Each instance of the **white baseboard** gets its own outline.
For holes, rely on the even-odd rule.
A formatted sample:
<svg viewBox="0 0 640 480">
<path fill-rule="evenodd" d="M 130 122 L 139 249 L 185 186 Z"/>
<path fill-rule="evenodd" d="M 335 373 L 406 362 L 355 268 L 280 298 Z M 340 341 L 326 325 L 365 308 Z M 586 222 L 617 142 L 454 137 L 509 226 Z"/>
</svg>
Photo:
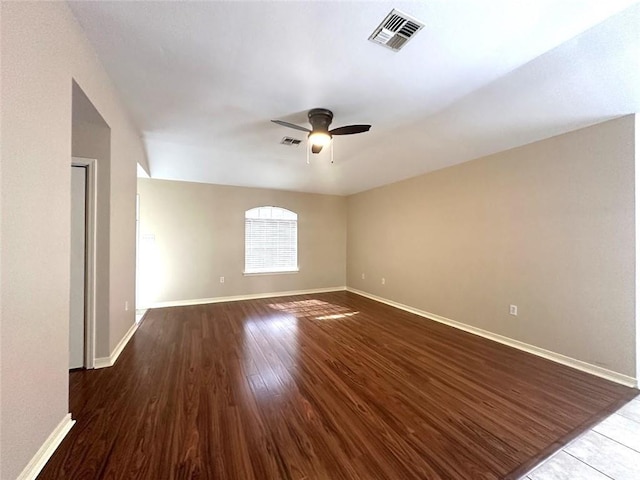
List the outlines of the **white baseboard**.
<svg viewBox="0 0 640 480">
<path fill-rule="evenodd" d="M 94 369 L 99 369 L 109 367 L 111 367 L 113 364 L 110 359 L 110 357 L 97 357 L 99 358 L 95 358 L 94 365 Z"/>
<path fill-rule="evenodd" d="M 638 380 L 632 377 L 616 372 L 554 352 L 475 327 L 412 307 L 375 295 L 349 287 L 345 290 L 365 297 L 438 322 L 515 348 L 573 368 L 629 387 L 638 388 Z"/>
<path fill-rule="evenodd" d="M 113 366 L 116 362 L 119 356 L 129 341 L 133 336 L 137 329 L 140 323 L 134 323 L 127 332 L 117 345 L 114 350 L 109 357 L 105 357 L 95 358 L 94 364 L 94 368 L 97 369 Z"/>
<path fill-rule="evenodd" d="M 338 287 L 334 287 L 313 289 L 275 292 L 232 296 L 208 298 L 184 300 L 160 302 L 157 302 L 141 308 L 159 308 L 181 306 L 188 306 L 204 304 L 227 302 L 286 296 L 290 296 L 332 292 L 339 291 L 343 291 L 347 289 L 344 285 Z"/>
<path fill-rule="evenodd" d="M 38 475 L 72 427 L 75 422 L 68 413 L 62 420 L 45 441 L 18 477 L 17 480 L 35 480 Z"/>
</svg>

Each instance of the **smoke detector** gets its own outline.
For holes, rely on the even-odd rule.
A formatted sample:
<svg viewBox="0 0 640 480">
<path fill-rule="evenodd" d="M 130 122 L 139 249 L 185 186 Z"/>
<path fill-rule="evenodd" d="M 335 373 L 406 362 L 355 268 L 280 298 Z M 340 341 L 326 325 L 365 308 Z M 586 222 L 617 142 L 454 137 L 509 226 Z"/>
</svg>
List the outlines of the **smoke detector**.
<svg viewBox="0 0 640 480">
<path fill-rule="evenodd" d="M 394 51 L 398 51 L 420 30 L 424 27 L 423 23 L 408 15 L 394 8 L 374 31 L 369 38 L 370 41 L 381 45 Z"/>
</svg>

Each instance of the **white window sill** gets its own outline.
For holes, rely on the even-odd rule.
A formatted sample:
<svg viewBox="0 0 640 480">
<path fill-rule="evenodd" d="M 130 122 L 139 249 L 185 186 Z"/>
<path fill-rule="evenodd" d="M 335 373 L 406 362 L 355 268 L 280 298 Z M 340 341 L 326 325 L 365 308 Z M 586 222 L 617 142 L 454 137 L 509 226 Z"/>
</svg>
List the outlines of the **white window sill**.
<svg viewBox="0 0 640 480">
<path fill-rule="evenodd" d="M 244 277 L 245 276 L 256 276 L 273 275 L 290 274 L 294 274 L 299 273 L 299 269 L 294 269 L 296 270 L 279 271 L 265 272 L 243 272 Z"/>
</svg>

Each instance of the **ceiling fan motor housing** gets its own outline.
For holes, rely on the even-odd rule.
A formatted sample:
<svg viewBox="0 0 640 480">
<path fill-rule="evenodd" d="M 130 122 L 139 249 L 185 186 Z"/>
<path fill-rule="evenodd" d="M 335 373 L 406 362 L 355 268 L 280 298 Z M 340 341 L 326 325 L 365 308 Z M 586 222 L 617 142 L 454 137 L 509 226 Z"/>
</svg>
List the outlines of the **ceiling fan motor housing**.
<svg viewBox="0 0 640 480">
<path fill-rule="evenodd" d="M 309 121 L 312 126 L 312 130 L 315 132 L 328 132 L 328 130 L 333 118 L 333 114 L 330 110 L 321 108 L 314 108 L 309 111 L 308 115 Z"/>
</svg>

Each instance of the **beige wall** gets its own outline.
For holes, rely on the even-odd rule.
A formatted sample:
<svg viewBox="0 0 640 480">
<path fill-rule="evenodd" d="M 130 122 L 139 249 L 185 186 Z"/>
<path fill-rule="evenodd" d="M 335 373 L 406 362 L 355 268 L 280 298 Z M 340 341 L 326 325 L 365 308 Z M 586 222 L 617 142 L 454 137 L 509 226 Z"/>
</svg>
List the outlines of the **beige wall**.
<svg viewBox="0 0 640 480">
<path fill-rule="evenodd" d="M 635 378 L 635 288 L 634 117 L 629 116 L 348 197 L 347 283 L 350 287 L 621 373 Z M 508 315 L 510 303 L 518 306 L 518 317 Z"/>
<path fill-rule="evenodd" d="M 1 2 L 1 52 L 2 60 L 1 121 L 2 125 L 1 156 L 2 249 L 0 253 L 1 281 L 0 383 L 2 395 L 0 399 L 0 479 L 15 479 L 68 411 L 68 330 L 69 296 L 70 168 L 72 149 L 72 78 L 78 83 L 111 129 L 110 201 L 109 260 L 109 345 L 111 350 L 134 322 L 134 311 L 124 312 L 124 301 L 134 301 L 136 162 L 147 163 L 138 133 L 127 116 L 108 77 L 66 4 L 62 2 Z"/>
<path fill-rule="evenodd" d="M 138 179 L 141 219 L 141 256 L 152 255 L 153 268 L 140 266 L 140 300 L 142 304 L 185 300 L 345 286 L 346 265 L 346 198 L 333 196 L 161 180 Z M 261 205 L 272 205 L 286 208 L 298 214 L 300 273 L 290 274 L 244 276 L 244 211 Z M 149 235 L 155 236 L 155 241 L 150 244 Z M 225 276 L 225 284 L 218 281 L 221 276 Z"/>
</svg>

